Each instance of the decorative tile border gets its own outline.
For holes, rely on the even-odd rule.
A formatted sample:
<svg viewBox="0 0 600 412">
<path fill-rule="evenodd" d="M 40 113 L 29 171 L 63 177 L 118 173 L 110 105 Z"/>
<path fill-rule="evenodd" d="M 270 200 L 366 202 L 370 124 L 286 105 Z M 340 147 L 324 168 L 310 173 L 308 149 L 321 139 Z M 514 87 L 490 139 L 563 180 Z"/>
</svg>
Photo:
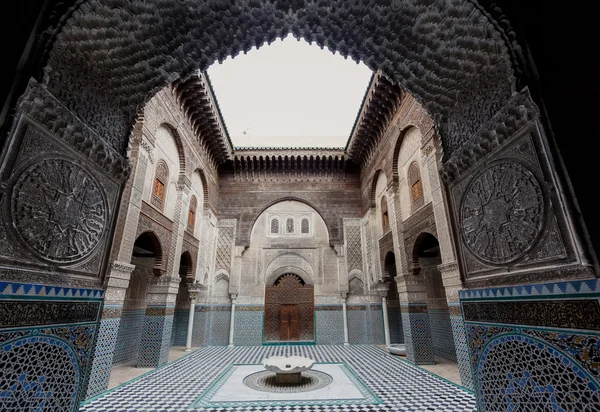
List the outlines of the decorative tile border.
<svg viewBox="0 0 600 412">
<path fill-rule="evenodd" d="M 21 297 L 31 296 L 49 298 L 55 297 L 64 298 L 83 298 L 87 300 L 103 300 L 105 290 L 99 289 L 75 288 L 56 286 L 51 286 L 36 284 L 32 284 L 9 282 L 0 282 L 0 298 L 10 297 L 13 298 L 18 296 Z"/>
<path fill-rule="evenodd" d="M 352 383 L 360 392 L 364 399 L 307 399 L 303 400 L 299 399 L 293 400 L 268 400 L 262 401 L 256 400 L 244 401 L 212 402 L 210 401 L 224 385 L 231 376 L 237 366 L 243 366 L 248 364 L 232 364 L 197 398 L 192 403 L 188 408 L 231 408 L 254 407 L 266 407 L 271 406 L 275 407 L 290 406 L 324 406 L 350 404 L 357 405 L 377 405 L 383 403 L 379 397 L 362 381 L 355 372 L 351 370 L 345 362 L 324 362 L 315 364 L 324 364 L 339 365 L 341 369 Z M 306 392 L 306 396 L 310 396 L 310 392 Z"/>
<path fill-rule="evenodd" d="M 589 279 L 591 280 L 558 282 L 543 284 L 527 285 L 508 287 L 504 287 L 480 289 L 460 290 L 459 295 L 460 300 L 475 299 L 502 298 L 526 298 L 546 296 L 556 296 L 573 294 L 580 295 L 600 293 L 600 279 Z"/>
</svg>

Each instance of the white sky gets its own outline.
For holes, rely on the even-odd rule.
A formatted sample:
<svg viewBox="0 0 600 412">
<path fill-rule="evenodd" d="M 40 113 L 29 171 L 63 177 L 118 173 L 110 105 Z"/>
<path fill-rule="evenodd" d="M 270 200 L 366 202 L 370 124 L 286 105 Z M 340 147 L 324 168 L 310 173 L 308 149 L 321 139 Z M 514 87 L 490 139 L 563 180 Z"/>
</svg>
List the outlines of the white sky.
<svg viewBox="0 0 600 412">
<path fill-rule="evenodd" d="M 304 40 L 298 41 L 290 35 L 283 40 L 278 39 L 273 43 L 226 60 L 221 64 L 216 63 L 207 70 L 225 122 L 234 146 L 270 147 L 344 147 L 347 141 L 370 79 L 371 71 L 363 64 L 358 64 L 326 49 L 321 50 L 316 44 L 310 45 Z"/>
</svg>

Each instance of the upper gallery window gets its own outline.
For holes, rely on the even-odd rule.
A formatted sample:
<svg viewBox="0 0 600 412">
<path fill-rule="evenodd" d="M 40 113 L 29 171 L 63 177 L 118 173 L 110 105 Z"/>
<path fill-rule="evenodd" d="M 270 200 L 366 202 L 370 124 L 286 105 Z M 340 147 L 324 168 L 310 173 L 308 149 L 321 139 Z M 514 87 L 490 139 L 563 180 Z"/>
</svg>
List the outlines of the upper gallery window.
<svg viewBox="0 0 600 412">
<path fill-rule="evenodd" d="M 286 233 L 294 233 L 295 231 L 294 219 L 292 218 L 288 218 L 286 221 Z"/>
<path fill-rule="evenodd" d="M 197 200 L 195 196 L 192 196 L 190 203 L 189 209 L 188 216 L 187 230 L 192 234 L 194 234 L 195 221 L 197 205 Z"/>
<path fill-rule="evenodd" d="M 270 230 L 271 234 L 278 234 L 279 232 L 279 220 L 276 218 L 275 218 L 271 220 L 271 225 Z"/>
<path fill-rule="evenodd" d="M 303 218 L 301 222 L 301 233 L 303 234 L 307 234 L 310 232 L 310 228 L 309 221 L 307 218 Z"/>
<path fill-rule="evenodd" d="M 156 169 L 151 200 L 151 203 L 162 211 L 164 208 L 164 203 L 166 196 L 166 188 L 168 180 L 168 176 L 169 172 L 167 164 L 162 160 L 160 160 L 157 165 Z"/>
<path fill-rule="evenodd" d="M 382 228 L 384 233 L 388 231 L 389 229 L 389 218 L 387 201 L 385 195 L 381 200 L 381 204 L 382 224 Z"/>
<path fill-rule="evenodd" d="M 423 191 L 422 184 L 419 167 L 417 162 L 413 162 L 410 166 L 408 170 L 408 180 L 410 191 L 412 209 L 413 211 L 417 209 L 423 205 L 424 201 Z"/>
</svg>

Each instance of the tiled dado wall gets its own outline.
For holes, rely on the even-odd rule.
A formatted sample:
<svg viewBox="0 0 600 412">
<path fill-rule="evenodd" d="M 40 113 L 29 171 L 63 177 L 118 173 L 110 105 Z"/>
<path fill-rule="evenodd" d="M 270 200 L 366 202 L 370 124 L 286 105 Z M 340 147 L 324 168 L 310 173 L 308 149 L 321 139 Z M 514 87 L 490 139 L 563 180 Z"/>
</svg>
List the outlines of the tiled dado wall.
<svg viewBox="0 0 600 412">
<path fill-rule="evenodd" d="M 382 305 L 358 305 L 348 304 L 347 307 L 348 318 L 349 344 L 385 344 L 385 339 L 383 325 Z"/>
<path fill-rule="evenodd" d="M 315 335 L 317 344 L 329 345 L 338 344 L 344 344 L 344 338 L 343 315 L 342 305 L 315 305 L 315 327 L 316 331 Z"/>
<path fill-rule="evenodd" d="M 79 410 L 79 402 L 85 395 L 99 318 L 102 308 L 103 290 L 74 288 L 17 283 L 0 282 L 0 386 L 0 411 L 35 411 L 39 410 L 56 412 Z"/>
<path fill-rule="evenodd" d="M 231 311 L 231 305 L 196 305 L 194 317 L 194 327 L 192 337 L 192 346 L 199 346 L 203 345 L 214 346 L 221 346 L 228 345 L 229 339 L 229 334 Z M 184 327 L 187 335 L 187 322 L 183 322 Z"/>
<path fill-rule="evenodd" d="M 185 346 L 186 342 L 187 334 L 189 311 L 188 309 L 175 309 L 173 321 L 173 327 L 171 339 L 171 346 Z"/>
<path fill-rule="evenodd" d="M 192 335 L 192 346 L 199 346 L 204 345 L 213 346 L 227 345 L 229 339 L 230 313 L 230 305 L 196 305 L 194 317 L 194 329 Z M 348 305 L 349 341 L 357 344 L 366 343 L 380 344 L 384 343 L 383 321 L 381 305 Z M 234 333 L 234 346 L 257 346 L 263 344 L 264 324 L 264 307 L 260 305 L 236 305 Z M 343 344 L 344 340 L 343 331 L 343 314 L 341 305 L 315 305 L 315 312 L 316 344 Z M 183 308 L 175 311 L 171 344 L 179 346 L 185 345 L 189 312 Z M 396 336 L 402 336 L 402 331 L 398 332 L 396 328 L 402 328 L 401 320 L 392 324 L 390 320 L 390 328 Z"/>
<path fill-rule="evenodd" d="M 456 362 L 457 360 L 452 327 L 448 309 L 429 309 L 428 312 L 434 354 L 441 357 L 452 360 Z"/>
<path fill-rule="evenodd" d="M 404 343 L 403 329 L 402 324 L 402 317 L 400 309 L 399 301 L 388 301 L 388 318 L 390 333 L 390 339 L 391 343 Z"/>
<path fill-rule="evenodd" d="M 139 352 L 143 329 L 145 315 L 146 309 L 138 309 L 136 310 L 123 310 L 121 316 L 113 360 L 113 365 L 137 361 L 139 356 Z"/>
<path fill-rule="evenodd" d="M 461 291 L 460 297 L 478 402 L 480 411 L 493 412 L 516 410 L 596 411 L 600 402 L 600 279 L 578 281 Z"/>
</svg>

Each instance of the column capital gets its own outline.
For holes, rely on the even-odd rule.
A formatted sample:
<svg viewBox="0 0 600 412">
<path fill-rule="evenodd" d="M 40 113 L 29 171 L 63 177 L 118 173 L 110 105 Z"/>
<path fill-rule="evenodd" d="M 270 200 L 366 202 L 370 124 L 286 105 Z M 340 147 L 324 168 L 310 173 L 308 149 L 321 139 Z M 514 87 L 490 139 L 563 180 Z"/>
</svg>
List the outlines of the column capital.
<svg viewBox="0 0 600 412">
<path fill-rule="evenodd" d="M 112 274 L 113 273 L 120 273 L 130 275 L 133 271 L 135 269 L 135 265 L 115 260 L 110 264 L 111 270 L 111 276 Z"/>
<path fill-rule="evenodd" d="M 384 282 L 380 281 L 374 285 L 374 289 L 382 298 L 386 297 L 390 287 L 390 283 L 388 282 Z"/>
<path fill-rule="evenodd" d="M 452 261 L 450 262 L 446 262 L 441 264 L 437 266 L 442 275 L 447 272 L 455 271 L 459 270 L 458 262 L 456 261 Z"/>
</svg>

